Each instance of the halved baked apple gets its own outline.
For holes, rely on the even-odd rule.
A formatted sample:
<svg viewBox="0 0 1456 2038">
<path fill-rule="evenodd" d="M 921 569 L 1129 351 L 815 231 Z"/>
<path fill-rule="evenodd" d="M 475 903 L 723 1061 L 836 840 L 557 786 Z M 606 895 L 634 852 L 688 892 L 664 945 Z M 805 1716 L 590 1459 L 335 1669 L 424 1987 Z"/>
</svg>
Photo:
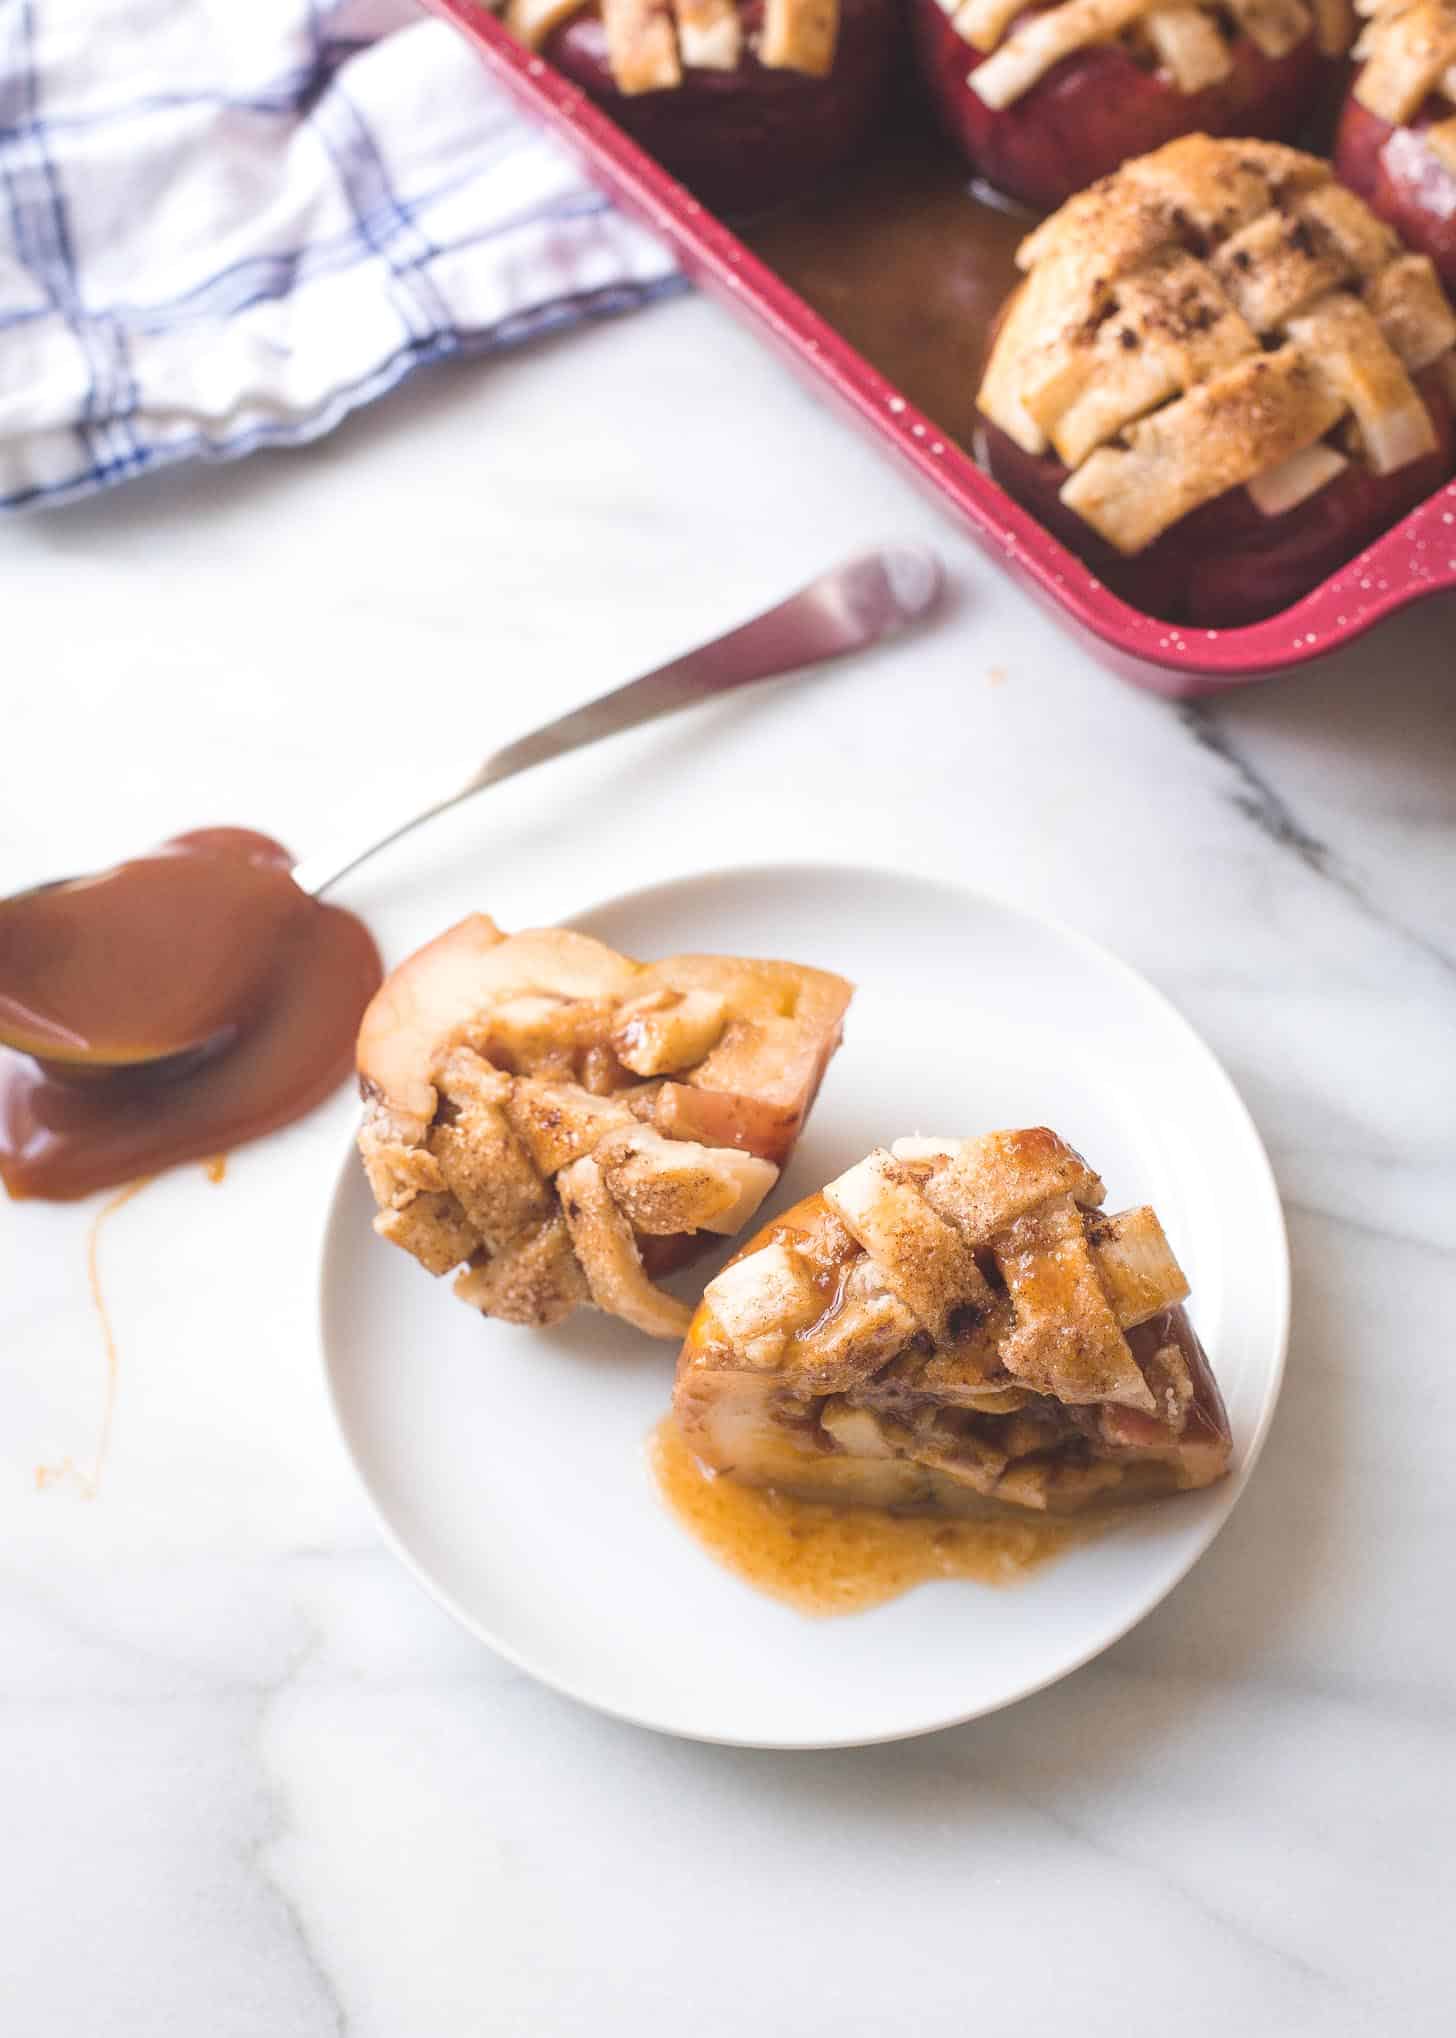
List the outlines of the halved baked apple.
<svg viewBox="0 0 1456 2038">
<path fill-rule="evenodd" d="M 691 1313 L 655 1281 L 715 1238 L 734 1235 L 751 1219 L 794 1145 L 840 1037 L 852 987 L 838 975 L 790 964 L 691 954 L 643 965 L 576 931 L 549 929 L 507 935 L 480 913 L 463 920 L 397 967 L 368 1006 L 358 1038 L 357 1067 L 366 1110 L 358 1141 L 379 1211 L 374 1228 L 438 1276 L 460 1268 L 454 1292 L 483 1313 L 526 1325 L 551 1326 L 588 1301 L 655 1336 L 681 1338 Z"/>
<path fill-rule="evenodd" d="M 1025 278 L 1002 312 L 979 396 L 991 472 L 1118 592 L 1161 617 L 1215 627 L 1253 621 L 1295 601 L 1438 487 L 1456 464 L 1452 400 L 1456 318 L 1428 257 L 1410 252 L 1318 158 L 1272 143 L 1189 136 L 1132 163 L 1067 203 L 1028 237 L 1017 253 Z"/>
<path fill-rule="evenodd" d="M 1448 289 L 1456 292 L 1456 0 L 1358 0 L 1359 11 L 1368 17 L 1354 51 L 1360 66 L 1341 116 L 1334 149 L 1338 174 L 1415 248 L 1431 256 Z"/>
<path fill-rule="evenodd" d="M 974 167 L 995 186 L 1039 210 L 1048 210 L 1127 160 L 1185 134 L 1200 132 L 1294 138 L 1319 91 L 1330 62 L 1347 51 L 1355 29 L 1349 0 L 1046 0 L 911 0 L 912 32 L 921 71 L 943 127 Z"/>
<path fill-rule="evenodd" d="M 608 111 L 620 126 L 706 202 L 729 214 L 751 213 L 801 194 L 853 156 L 884 104 L 900 29 L 896 0 L 504 0 L 505 23 Z"/>
<path fill-rule="evenodd" d="M 1182 1307 L 1188 1285 L 1150 1207 L 1103 1215 L 1104 1186 L 1080 1155 L 1044 1127 L 955 1141 L 912 1139 L 878 1150 L 765 1228 L 707 1287 L 679 1359 L 673 1406 L 678 1429 L 701 1462 L 726 1477 L 809 1499 L 968 1516 L 1009 1509 L 1061 1514 L 1208 1485 L 1228 1471 L 1231 1446 L 1227 1417 L 1208 1361 Z"/>
</svg>

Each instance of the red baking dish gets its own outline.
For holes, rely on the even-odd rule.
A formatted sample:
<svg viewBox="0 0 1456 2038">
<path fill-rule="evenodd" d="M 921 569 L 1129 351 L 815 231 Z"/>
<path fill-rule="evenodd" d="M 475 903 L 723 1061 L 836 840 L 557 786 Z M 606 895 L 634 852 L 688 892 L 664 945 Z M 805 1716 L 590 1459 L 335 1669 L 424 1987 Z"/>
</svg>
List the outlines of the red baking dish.
<svg viewBox="0 0 1456 2038">
<path fill-rule="evenodd" d="M 1195 629 L 1160 621 L 1116 597 L 830 325 L 555 68 L 517 43 L 479 0 L 423 0 L 462 31 L 515 97 L 577 152 L 594 180 L 670 245 L 686 274 L 753 323 L 808 380 L 835 395 L 878 439 L 896 452 L 997 558 L 1016 570 L 1036 592 L 1089 635 L 1098 654 L 1136 684 L 1177 699 L 1217 693 L 1291 666 L 1305 665 L 1362 635 L 1385 616 L 1434 593 L 1456 589 L 1456 482 L 1448 483 L 1397 526 L 1292 607 L 1263 622 L 1225 630 Z"/>
</svg>

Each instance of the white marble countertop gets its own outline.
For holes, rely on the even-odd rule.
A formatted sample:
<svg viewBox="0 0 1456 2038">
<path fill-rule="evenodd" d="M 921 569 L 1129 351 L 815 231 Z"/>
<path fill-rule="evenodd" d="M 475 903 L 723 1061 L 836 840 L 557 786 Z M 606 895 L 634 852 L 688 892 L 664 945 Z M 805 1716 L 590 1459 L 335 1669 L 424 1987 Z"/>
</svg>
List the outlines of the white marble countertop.
<svg viewBox="0 0 1456 2038">
<path fill-rule="evenodd" d="M 383 1551 L 326 1411 L 312 1314 L 317 1224 L 353 1111 L 347 1098 L 234 1161 L 219 1188 L 193 1168 L 159 1180 L 109 1221 L 99 1257 L 120 1351 L 115 1426 L 96 1497 L 35 1471 L 94 1451 L 105 1368 L 86 1283 L 87 1208 L 11 1207 L 0 1227 L 0 1766 L 4 1769 L 0 1987 L 6 2038 L 475 2038 L 475 2034 L 958 2034 L 1447 2038 L 1456 1800 L 1456 1654 L 1451 1620 L 1456 952 L 1456 607 L 1432 604 L 1310 672 L 1181 711 L 1113 679 L 716 309 L 685 299 L 506 362 L 436 371 L 313 451 L 184 475 L 1 532 L 8 729 L 0 758 L 0 885 L 102 863 L 181 826 L 242 819 L 304 848 L 453 774 L 472 751 L 733 619 L 859 543 L 920 532 L 953 566 L 959 606 L 944 628 L 827 678 L 703 712 L 510 785 L 360 873 L 348 891 L 395 956 L 428 919 L 432 872 L 478 864 L 481 900 L 508 921 L 570 909 L 649 877 L 781 851 L 948 870 L 1076 923 L 1151 974 L 1223 1054 L 1269 1142 L 1292 1224 L 1296 1313 L 1289 1379 L 1269 1450 L 1230 1528 L 1171 1601 L 1098 1663 L 1009 1712 L 918 1743 L 799 1758 L 677 1744 L 601 1719 L 515 1674 L 451 1625 Z"/>
</svg>

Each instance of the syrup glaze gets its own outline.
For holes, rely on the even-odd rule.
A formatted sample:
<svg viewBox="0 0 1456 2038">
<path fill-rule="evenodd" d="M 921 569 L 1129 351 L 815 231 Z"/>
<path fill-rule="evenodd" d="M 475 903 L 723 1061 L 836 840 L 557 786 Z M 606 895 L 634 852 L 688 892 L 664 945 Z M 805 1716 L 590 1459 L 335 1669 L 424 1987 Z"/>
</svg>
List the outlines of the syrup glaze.
<svg viewBox="0 0 1456 2038">
<path fill-rule="evenodd" d="M 649 1452 L 659 1491 L 681 1525 L 716 1559 L 756 1588 L 810 1616 L 861 1612 L 933 1579 L 961 1578 L 992 1586 L 1008 1586 L 1089 1536 L 1088 1526 L 1036 1517 L 951 1518 L 814 1502 L 743 1484 L 708 1471 L 694 1458 L 670 1414 L 654 1430 Z"/>
</svg>

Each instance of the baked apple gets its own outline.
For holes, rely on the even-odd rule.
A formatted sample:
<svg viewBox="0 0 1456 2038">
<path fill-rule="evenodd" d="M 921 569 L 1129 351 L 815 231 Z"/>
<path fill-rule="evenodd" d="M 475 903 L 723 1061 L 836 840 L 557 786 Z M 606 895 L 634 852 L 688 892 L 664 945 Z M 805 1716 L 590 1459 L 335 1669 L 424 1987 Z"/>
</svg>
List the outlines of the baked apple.
<svg viewBox="0 0 1456 2038">
<path fill-rule="evenodd" d="M 1059 1514 L 1211 1484 L 1229 1469 L 1228 1421 L 1207 1359 L 1181 1305 L 1188 1286 L 1151 1208 L 1103 1214 L 1104 1186 L 1079 1155 L 1045 1127 L 956 1141 L 907 1140 L 875 1152 L 763 1230 L 706 1289 L 680 1356 L 673 1400 L 675 1423 L 701 1463 L 734 1480 L 802 1497 L 856 1505 L 973 1515 L 1009 1509 Z"/>
<path fill-rule="evenodd" d="M 454 1293 L 487 1315 L 547 1327 L 588 1301 L 653 1335 L 681 1338 L 690 1312 L 655 1281 L 716 1238 L 733 1235 L 751 1219 L 794 1145 L 840 1037 L 852 987 L 839 976 L 790 964 L 690 955 L 644 966 L 579 933 L 554 928 L 505 936 L 487 915 L 471 915 L 409 958 L 387 978 L 363 1017 L 356 1054 L 366 1110 L 358 1141 L 379 1212 L 374 1229 L 438 1276 L 459 1269 Z"/>
<path fill-rule="evenodd" d="M 1335 147 L 1336 172 L 1415 248 L 1431 256 L 1448 289 L 1456 292 L 1456 0 L 1411 0 L 1411 5 L 1375 0 L 1354 52 L 1361 65 L 1340 118 Z"/>
<path fill-rule="evenodd" d="M 1456 319 L 1428 257 L 1410 252 L 1318 158 L 1273 143 L 1192 136 L 1133 162 L 1060 208 L 1022 243 L 1017 260 L 1025 275 L 1001 315 L 978 399 L 991 473 L 1128 600 L 1164 618 L 1215 628 L 1254 621 L 1292 603 L 1432 492 L 1456 467 L 1452 382 Z"/>
<path fill-rule="evenodd" d="M 896 0 L 505 0 L 506 24 L 609 112 L 622 128 L 706 203 L 728 214 L 749 214 L 803 193 L 853 155 L 881 112 L 891 78 L 900 29 Z"/>
<path fill-rule="evenodd" d="M 919 66 L 945 132 L 987 181 L 1038 210 L 1049 210 L 1132 157 L 1194 132 L 1292 138 L 1311 109 L 1333 59 L 1345 53 L 1354 32 L 1349 0 L 1056 0 L 1032 8 L 1017 0 L 911 0 L 912 38 Z"/>
</svg>

